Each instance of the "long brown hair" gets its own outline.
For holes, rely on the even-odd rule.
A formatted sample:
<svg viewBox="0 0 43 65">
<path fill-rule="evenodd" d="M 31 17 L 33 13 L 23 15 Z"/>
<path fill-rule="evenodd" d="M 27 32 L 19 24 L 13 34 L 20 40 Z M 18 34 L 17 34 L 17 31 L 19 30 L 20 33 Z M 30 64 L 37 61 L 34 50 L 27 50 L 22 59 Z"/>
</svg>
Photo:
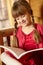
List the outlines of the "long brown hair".
<svg viewBox="0 0 43 65">
<path fill-rule="evenodd" d="M 26 13 L 27 10 L 29 14 L 32 15 L 33 15 L 32 9 L 31 8 L 27 1 L 23 0 L 19 0 L 16 2 L 14 2 L 12 9 L 13 12 L 12 13 L 14 17 L 16 17 L 20 15 L 22 15 Z"/>
<path fill-rule="evenodd" d="M 40 36 L 37 30 L 34 25 L 34 19 L 33 12 L 29 3 L 25 0 L 19 0 L 15 2 L 14 3 L 12 9 L 12 14 L 14 18 L 19 17 L 17 16 L 22 15 L 26 13 L 27 11 L 29 13 L 32 18 L 32 23 L 35 29 L 34 35 L 34 39 L 35 39 L 37 43 L 39 43 L 41 38 L 40 37 Z M 16 23 L 17 25 L 17 22 Z"/>
</svg>

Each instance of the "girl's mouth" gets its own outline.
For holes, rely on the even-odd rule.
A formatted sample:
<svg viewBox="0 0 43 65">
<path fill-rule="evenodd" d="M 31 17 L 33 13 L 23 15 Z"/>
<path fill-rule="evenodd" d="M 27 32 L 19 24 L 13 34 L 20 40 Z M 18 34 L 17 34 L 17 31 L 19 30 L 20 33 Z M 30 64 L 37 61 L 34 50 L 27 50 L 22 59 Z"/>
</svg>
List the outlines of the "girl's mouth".
<svg viewBox="0 0 43 65">
<path fill-rule="evenodd" d="M 22 20 L 23 23 L 27 22 L 25 21 L 27 20 Z"/>
</svg>

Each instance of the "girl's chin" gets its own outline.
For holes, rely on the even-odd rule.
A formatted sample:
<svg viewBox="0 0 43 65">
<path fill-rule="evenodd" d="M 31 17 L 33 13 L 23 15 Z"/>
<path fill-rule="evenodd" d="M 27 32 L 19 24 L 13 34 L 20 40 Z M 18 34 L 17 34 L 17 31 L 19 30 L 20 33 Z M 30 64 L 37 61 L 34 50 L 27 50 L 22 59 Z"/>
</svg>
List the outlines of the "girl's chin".
<svg viewBox="0 0 43 65">
<path fill-rule="evenodd" d="M 30 26 L 32 24 L 30 23 L 25 26 Z"/>
<path fill-rule="evenodd" d="M 22 25 L 22 27 L 26 27 L 28 25 Z"/>
</svg>

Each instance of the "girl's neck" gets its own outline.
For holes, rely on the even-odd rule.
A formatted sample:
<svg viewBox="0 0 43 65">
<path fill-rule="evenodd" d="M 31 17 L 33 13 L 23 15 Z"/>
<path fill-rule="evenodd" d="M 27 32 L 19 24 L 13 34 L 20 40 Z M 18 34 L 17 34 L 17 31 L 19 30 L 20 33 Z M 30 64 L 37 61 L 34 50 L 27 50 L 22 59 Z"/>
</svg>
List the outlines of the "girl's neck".
<svg viewBox="0 0 43 65">
<path fill-rule="evenodd" d="M 34 30 L 34 26 L 33 25 L 29 25 L 29 26 L 22 27 L 22 31 L 26 34 L 28 34 L 32 32 Z"/>
</svg>

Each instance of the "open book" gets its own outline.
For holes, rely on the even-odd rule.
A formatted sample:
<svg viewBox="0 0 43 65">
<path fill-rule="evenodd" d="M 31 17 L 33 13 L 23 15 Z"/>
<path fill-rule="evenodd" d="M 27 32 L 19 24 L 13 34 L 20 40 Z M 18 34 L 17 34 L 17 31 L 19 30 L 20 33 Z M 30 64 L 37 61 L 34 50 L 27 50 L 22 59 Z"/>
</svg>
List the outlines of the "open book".
<svg viewBox="0 0 43 65">
<path fill-rule="evenodd" d="M 28 51 L 24 51 L 23 49 L 17 48 L 13 48 L 0 45 L 0 48 L 4 48 L 6 52 L 7 51 L 10 52 L 15 58 L 19 59 L 28 54 L 29 54 L 30 57 L 30 54 L 33 54 L 38 52 L 42 54 L 43 56 L 43 48 L 36 49 Z"/>
</svg>

